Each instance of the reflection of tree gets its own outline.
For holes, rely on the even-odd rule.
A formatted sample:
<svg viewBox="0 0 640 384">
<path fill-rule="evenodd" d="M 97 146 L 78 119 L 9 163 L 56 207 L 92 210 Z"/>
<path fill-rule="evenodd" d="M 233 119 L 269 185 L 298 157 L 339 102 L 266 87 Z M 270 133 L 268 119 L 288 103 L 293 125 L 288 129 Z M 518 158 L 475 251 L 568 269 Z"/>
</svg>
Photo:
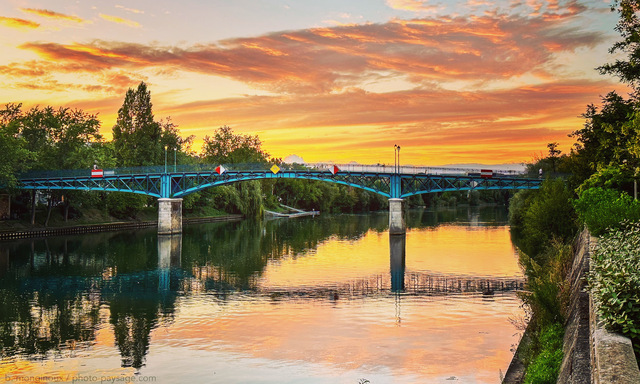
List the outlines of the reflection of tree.
<svg viewBox="0 0 640 384">
<path fill-rule="evenodd" d="M 56 292 L 49 293 L 44 291 L 21 292 L 14 287 L 3 285 L 0 291 L 0 337 L 3 356 L 10 356 L 19 353 L 31 355 L 45 355 L 51 351 L 58 351 L 63 348 L 87 342 L 95 339 L 95 332 L 99 324 L 99 312 L 100 304 L 99 300 L 88 295 L 75 292 L 64 293 Z"/>
<path fill-rule="evenodd" d="M 123 366 L 141 367 L 149 347 L 149 332 L 164 318 L 172 318 L 176 294 L 160 288 L 160 273 L 157 269 L 157 236 L 154 229 L 140 231 L 13 242 L 3 247 L 3 252 L 8 254 L 8 268 L 0 282 L 0 337 L 2 356 L 25 354 L 32 356 L 45 355 L 50 352 L 79 347 L 95 339 L 96 331 L 100 325 L 99 311 L 101 304 L 109 304 L 111 312 L 110 320 L 114 327 L 117 345 L 122 353 Z M 175 291 L 180 284 L 172 282 L 168 286 Z M 169 274 L 174 281 L 180 274 Z"/>
<path fill-rule="evenodd" d="M 122 295 L 110 301 L 110 310 L 111 314 L 110 321 L 114 328 L 116 344 L 121 353 L 122 363 L 122 367 L 130 367 L 139 368 L 144 365 L 144 360 L 149 348 L 150 340 L 150 332 L 157 324 L 159 313 L 159 307 L 158 302 L 152 299 L 139 297 L 135 295 L 130 294 L 126 296 Z"/>
<path fill-rule="evenodd" d="M 297 257 L 305 251 L 317 248 L 318 244 L 332 237 L 349 240 L 358 240 L 369 230 L 384 231 L 388 225 L 388 218 L 386 214 L 371 214 L 358 216 L 344 215 L 310 218 L 300 218 L 293 220 L 277 220 L 262 222 L 248 220 L 231 223 L 216 223 L 194 226 L 184 226 L 182 267 L 193 274 L 196 278 L 205 281 L 204 289 L 224 292 L 230 290 L 251 290 L 255 288 L 255 283 L 270 260 L 278 260 L 284 257 Z"/>
</svg>

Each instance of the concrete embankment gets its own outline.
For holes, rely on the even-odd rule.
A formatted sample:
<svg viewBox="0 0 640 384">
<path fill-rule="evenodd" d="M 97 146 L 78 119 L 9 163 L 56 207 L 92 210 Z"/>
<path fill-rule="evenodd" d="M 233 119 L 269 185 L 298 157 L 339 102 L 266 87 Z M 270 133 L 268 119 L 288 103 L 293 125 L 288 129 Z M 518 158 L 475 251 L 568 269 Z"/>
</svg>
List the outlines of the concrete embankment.
<svg viewBox="0 0 640 384">
<path fill-rule="evenodd" d="M 640 373 L 630 340 L 624 336 L 607 331 L 598 318 L 597 311 L 590 293 L 586 289 L 586 276 L 590 267 L 590 256 L 597 245 L 597 240 L 586 230 L 580 234 L 574 245 L 574 259 L 568 278 L 570 282 L 569 305 L 565 314 L 565 334 L 563 342 L 563 359 L 557 384 L 640 384 Z M 503 384 L 523 383 L 524 367 L 521 354 L 523 347 L 528 341 L 529 335 L 526 331 L 503 381 Z"/>
<path fill-rule="evenodd" d="M 29 230 L 11 231 L 0 231 L 0 240 L 10 240 L 26 238 L 33 238 L 76 234 L 91 233 L 143 228 L 148 227 L 157 227 L 158 221 L 140 221 L 138 222 L 119 222 L 62 227 L 50 228 L 41 228 Z M 202 223 L 228 221 L 233 221 L 242 219 L 243 215 L 225 215 L 227 216 L 211 217 L 183 218 L 183 224 Z"/>
</svg>

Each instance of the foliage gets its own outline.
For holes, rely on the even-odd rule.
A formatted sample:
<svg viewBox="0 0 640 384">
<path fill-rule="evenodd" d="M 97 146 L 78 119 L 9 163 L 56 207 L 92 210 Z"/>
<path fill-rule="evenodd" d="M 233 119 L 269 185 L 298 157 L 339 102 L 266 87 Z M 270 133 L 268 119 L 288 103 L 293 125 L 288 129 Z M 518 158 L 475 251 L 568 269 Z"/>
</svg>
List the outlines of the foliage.
<svg viewBox="0 0 640 384">
<path fill-rule="evenodd" d="M 136 214 L 144 207 L 147 201 L 147 196 L 137 194 L 120 192 L 112 192 L 107 194 L 106 203 L 107 210 L 109 214 L 117 218 L 124 219 L 128 219 L 135 218 Z"/>
<path fill-rule="evenodd" d="M 617 76 L 625 83 L 629 84 L 637 93 L 640 82 L 640 41 L 640 20 L 638 16 L 640 9 L 640 2 L 637 0 L 615 0 L 612 4 L 612 10 L 617 9 L 620 16 L 615 29 L 620 33 L 622 40 L 614 44 L 610 50 L 611 53 L 619 53 L 615 62 L 604 65 L 598 68 L 603 74 L 612 74 Z"/>
<path fill-rule="evenodd" d="M 610 330 L 624 334 L 632 339 L 636 352 L 640 352 L 640 275 L 638 271 L 640 264 L 640 223 L 624 222 L 620 228 L 611 230 L 600 237 L 597 248 L 592 257 L 592 270 L 588 277 L 589 287 L 598 306 L 598 312 L 603 322 Z"/>
<path fill-rule="evenodd" d="M 564 281 L 572 259 L 572 246 L 554 239 L 545 250 L 534 258 L 520 252 L 520 262 L 527 277 L 527 290 L 521 293 L 520 296 L 533 321 L 537 323 L 537 329 L 549 323 L 563 322 L 563 310 L 566 306 L 568 298 L 568 283 Z"/>
<path fill-rule="evenodd" d="M 635 105 L 634 100 L 625 100 L 613 90 L 602 99 L 602 106 L 600 110 L 592 104 L 587 107 L 587 111 L 582 115 L 586 120 L 583 128 L 575 131 L 571 134 L 577 141 L 580 146 L 578 150 L 591 160 L 590 166 L 595 171 L 598 165 L 620 164 L 630 157 L 628 152 L 629 144 L 631 138 L 627 129 L 623 129 L 623 125 L 629 120 L 629 116 L 633 113 Z"/>
<path fill-rule="evenodd" d="M 524 384 L 555 384 L 558 376 L 563 357 L 562 344 L 564 333 L 563 327 L 561 323 L 553 323 L 544 327 L 539 333 L 537 349 L 535 356 L 528 365 L 526 370 Z"/>
<path fill-rule="evenodd" d="M 607 228 L 617 228 L 624 219 L 635 221 L 640 220 L 640 204 L 627 194 L 616 190 L 606 188 L 596 187 L 585 190 L 581 193 L 578 199 L 574 201 L 574 205 L 581 221 L 585 223 L 593 235 L 598 236 L 604 233 Z"/>
<path fill-rule="evenodd" d="M 162 129 L 159 123 L 154 120 L 150 93 L 145 83 L 141 82 L 136 89 L 128 89 L 122 106 L 118 111 L 117 121 L 113 128 L 113 139 L 114 147 L 119 166 L 126 166 L 155 165 L 161 163 L 163 151 L 161 140 Z"/>
<path fill-rule="evenodd" d="M 539 190 L 528 195 L 524 194 L 513 200 L 510 206 L 510 216 L 516 229 L 517 234 L 519 237 L 516 241 L 521 249 L 528 255 L 535 258 L 538 254 L 542 253 L 552 240 L 556 239 L 562 242 L 566 242 L 573 238 L 577 231 L 576 220 L 576 214 L 571 204 L 574 195 L 567 187 L 562 179 L 547 179 L 541 185 Z"/>
<path fill-rule="evenodd" d="M 27 170 L 27 163 L 32 161 L 34 154 L 26 148 L 26 142 L 19 134 L 19 125 L 16 118 L 20 113 L 21 105 L 11 104 L 7 104 L 4 110 L 0 110 L 0 185 L 11 188 L 15 186 L 17 182 L 17 174 Z"/>
<path fill-rule="evenodd" d="M 256 134 L 255 136 L 235 134 L 229 126 L 224 126 L 217 129 L 214 133 L 213 137 L 205 136 L 202 152 L 203 161 L 210 164 L 250 163 L 267 163 L 269 156 L 262 148 L 262 143 Z"/>
</svg>

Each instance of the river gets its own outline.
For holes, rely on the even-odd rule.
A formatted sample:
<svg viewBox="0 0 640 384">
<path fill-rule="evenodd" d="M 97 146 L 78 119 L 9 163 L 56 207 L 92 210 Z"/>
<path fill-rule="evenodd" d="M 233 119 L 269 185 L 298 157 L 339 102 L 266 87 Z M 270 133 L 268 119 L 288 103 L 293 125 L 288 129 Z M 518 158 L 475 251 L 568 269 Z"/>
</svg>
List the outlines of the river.
<svg viewBox="0 0 640 384">
<path fill-rule="evenodd" d="M 519 338 L 524 314 L 515 292 L 523 283 L 504 208 L 487 207 L 408 211 L 406 237 L 388 236 L 388 214 L 334 215 L 262 222 L 250 221 L 186 225 L 182 236 L 159 238 L 153 229 L 148 229 L 0 243 L 0 336 L 2 351 L 0 382 L 36 382 L 279 383 L 448 383 L 498 383 L 509 364 Z"/>
</svg>

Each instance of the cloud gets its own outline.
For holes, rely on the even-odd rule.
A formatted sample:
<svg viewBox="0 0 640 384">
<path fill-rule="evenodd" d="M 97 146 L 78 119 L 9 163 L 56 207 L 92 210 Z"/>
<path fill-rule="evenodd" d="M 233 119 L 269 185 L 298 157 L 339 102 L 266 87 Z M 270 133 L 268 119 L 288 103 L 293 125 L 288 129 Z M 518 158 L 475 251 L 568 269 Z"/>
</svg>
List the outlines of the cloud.
<svg viewBox="0 0 640 384">
<path fill-rule="evenodd" d="M 108 21 L 120 24 L 123 24 L 132 27 L 136 28 L 140 28 L 141 26 L 139 23 L 131 20 L 115 16 L 103 14 L 99 14 L 100 17 L 105 20 Z"/>
<path fill-rule="evenodd" d="M 86 21 L 76 16 L 68 15 L 44 9 L 24 8 L 19 9 L 24 12 L 34 14 L 36 15 L 50 18 L 66 20 L 81 23 Z"/>
<path fill-rule="evenodd" d="M 12 18 L 0 16 L 0 24 L 1 24 L 7 27 L 19 29 L 29 28 L 34 29 L 40 27 L 40 24 L 35 22 L 18 18 Z"/>
<path fill-rule="evenodd" d="M 429 4 L 429 0 L 387 0 L 386 2 L 388 6 L 394 9 L 401 10 L 417 12 L 435 12 L 442 8 L 442 6 L 435 5 Z"/>
<path fill-rule="evenodd" d="M 507 79 L 531 73 L 544 78 L 549 64 L 557 52 L 572 52 L 580 48 L 596 46 L 606 37 L 601 34 L 571 27 L 559 20 L 548 20 L 543 17 L 529 18 L 501 15 L 488 15 L 474 18 L 424 18 L 408 20 L 394 20 L 386 23 L 332 27 L 274 33 L 256 37 L 228 39 L 214 43 L 182 47 L 120 42 L 93 41 L 89 43 L 68 45 L 38 42 L 23 44 L 22 48 L 34 51 L 47 60 L 66 61 L 86 66 L 89 71 L 112 68 L 135 69 L 158 67 L 226 77 L 271 91 L 296 94 L 341 92 L 381 78 L 400 78 L 417 84 L 466 80 L 478 82 Z"/>
<path fill-rule="evenodd" d="M 132 8 L 128 8 L 124 6 L 120 5 L 115 5 L 116 8 L 122 9 L 129 12 L 137 14 L 143 14 L 144 12 L 144 11 Z"/>
</svg>

